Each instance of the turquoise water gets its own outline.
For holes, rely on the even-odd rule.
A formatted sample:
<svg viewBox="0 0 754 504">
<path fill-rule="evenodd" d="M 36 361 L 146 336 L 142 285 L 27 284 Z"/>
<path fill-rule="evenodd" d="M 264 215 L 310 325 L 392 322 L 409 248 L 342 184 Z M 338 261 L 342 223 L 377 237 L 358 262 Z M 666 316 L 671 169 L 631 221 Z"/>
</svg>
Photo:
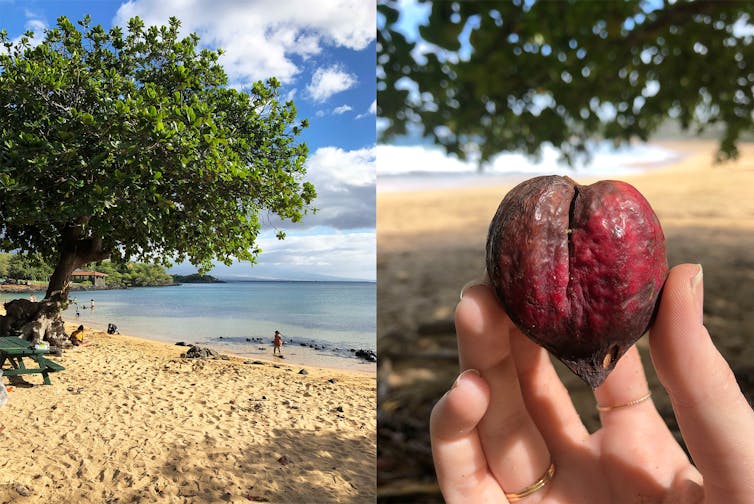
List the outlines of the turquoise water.
<svg viewBox="0 0 754 504">
<path fill-rule="evenodd" d="M 223 351 L 253 355 L 263 346 L 270 347 L 275 329 L 282 333 L 289 348 L 303 346 L 341 357 L 353 359 L 351 349 L 375 350 L 376 312 L 375 283 L 347 282 L 271 282 L 232 282 L 220 284 L 185 284 L 181 286 L 137 288 L 119 290 L 71 292 L 70 299 L 77 300 L 79 315 L 78 320 L 74 303 L 62 315 L 69 322 L 79 321 L 87 327 L 105 329 L 108 323 L 115 323 L 121 333 L 169 342 L 199 343 Z M 3 295 L 4 298 L 28 297 L 28 294 L 20 296 Z M 88 307 L 94 299 L 94 311 Z"/>
</svg>

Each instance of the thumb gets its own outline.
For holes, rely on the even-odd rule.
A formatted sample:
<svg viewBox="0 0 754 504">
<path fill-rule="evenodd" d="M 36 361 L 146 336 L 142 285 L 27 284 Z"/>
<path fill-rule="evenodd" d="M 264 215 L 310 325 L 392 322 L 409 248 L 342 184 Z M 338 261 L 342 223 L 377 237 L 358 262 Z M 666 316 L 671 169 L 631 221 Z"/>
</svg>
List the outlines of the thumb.
<svg viewBox="0 0 754 504">
<path fill-rule="evenodd" d="M 656 320 L 650 331 L 651 356 L 659 378 L 669 395 L 681 432 L 696 465 L 704 477 L 705 487 L 716 489 L 716 496 L 727 502 L 738 502 L 738 498 L 754 495 L 754 413 L 742 394 L 730 367 L 715 347 L 702 321 L 703 288 L 702 269 L 700 265 L 683 264 L 672 269 L 665 284 Z"/>
</svg>

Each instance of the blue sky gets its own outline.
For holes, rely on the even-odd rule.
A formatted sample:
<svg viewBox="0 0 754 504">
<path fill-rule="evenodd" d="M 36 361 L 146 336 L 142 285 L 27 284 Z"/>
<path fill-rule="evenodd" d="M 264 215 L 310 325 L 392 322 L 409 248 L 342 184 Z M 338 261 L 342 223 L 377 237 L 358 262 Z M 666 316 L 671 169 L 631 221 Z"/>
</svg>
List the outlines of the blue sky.
<svg viewBox="0 0 754 504">
<path fill-rule="evenodd" d="M 52 27 L 60 15 L 75 21 L 90 13 L 93 23 L 108 28 L 115 25 L 123 26 L 130 17 L 139 15 L 147 24 L 166 24 L 170 15 L 181 19 L 184 34 L 197 32 L 204 47 L 225 49 L 221 59 L 232 85 L 242 88 L 258 80 L 274 76 L 282 82 L 282 96 L 294 99 L 301 118 L 309 118 L 310 126 L 300 138 L 310 147 L 307 179 L 315 184 L 319 196 L 315 202 L 318 212 L 296 225 L 271 219 L 259 239 L 263 251 L 257 265 L 239 264 L 229 267 L 219 266 L 211 273 L 228 278 L 265 278 L 303 280 L 330 278 L 375 280 L 376 245 L 375 232 L 375 4 L 366 0 L 321 1 L 305 0 L 132 0 L 128 1 L 40 0 L 0 0 L 0 25 L 13 40 L 29 28 L 41 36 L 45 28 Z M 195 271 L 191 265 L 178 265 L 172 269 L 182 274 Z M 287 232 L 284 242 L 273 238 L 278 228 Z"/>
</svg>

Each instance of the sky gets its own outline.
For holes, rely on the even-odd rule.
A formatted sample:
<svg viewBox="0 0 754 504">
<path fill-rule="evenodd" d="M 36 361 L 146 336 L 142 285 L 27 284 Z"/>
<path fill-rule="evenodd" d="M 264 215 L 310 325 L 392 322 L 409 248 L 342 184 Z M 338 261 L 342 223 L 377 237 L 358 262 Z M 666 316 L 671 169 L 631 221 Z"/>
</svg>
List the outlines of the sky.
<svg viewBox="0 0 754 504">
<path fill-rule="evenodd" d="M 263 252 L 254 266 L 241 262 L 230 267 L 218 265 L 210 274 L 229 279 L 333 280 L 338 279 L 375 281 L 376 276 L 375 189 L 376 180 L 375 139 L 375 3 L 367 0 L 96 0 L 0 0 L 0 26 L 14 40 L 29 29 L 42 36 L 45 28 L 54 26 L 58 17 L 65 16 L 75 22 L 90 13 L 93 24 L 100 24 L 105 28 L 124 26 L 131 17 L 139 16 L 149 25 L 164 25 L 172 15 L 182 20 L 182 34 L 198 33 L 201 47 L 225 49 L 220 61 L 229 77 L 229 85 L 242 89 L 257 81 L 275 77 L 282 81 L 281 96 L 294 100 L 300 118 L 308 118 L 310 125 L 300 137 L 309 147 L 306 179 L 315 185 L 318 195 L 314 203 L 318 213 L 305 216 L 302 223 L 292 224 L 270 219 L 258 240 Z M 192 273 L 196 269 L 188 264 L 174 266 L 170 271 L 176 273 Z M 274 236 L 279 229 L 286 232 L 287 238 L 280 242 Z"/>
</svg>

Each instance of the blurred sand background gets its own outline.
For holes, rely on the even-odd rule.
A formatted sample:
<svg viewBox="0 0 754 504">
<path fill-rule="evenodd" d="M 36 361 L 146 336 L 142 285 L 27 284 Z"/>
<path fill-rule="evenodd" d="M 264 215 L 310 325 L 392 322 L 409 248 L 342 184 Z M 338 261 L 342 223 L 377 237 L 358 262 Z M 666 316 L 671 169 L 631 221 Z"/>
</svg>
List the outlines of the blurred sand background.
<svg viewBox="0 0 754 504">
<path fill-rule="evenodd" d="M 378 500 L 382 502 L 431 502 L 442 501 L 434 479 L 428 431 L 428 418 L 434 402 L 449 388 L 458 373 L 453 314 L 462 285 L 484 272 L 484 250 L 489 222 L 509 187 L 472 187 L 452 190 L 379 193 L 377 200 L 378 238 L 378 461 Z M 717 143 L 703 139 L 655 143 L 679 152 L 683 157 L 669 165 L 649 168 L 644 174 L 623 178 L 642 192 L 658 214 L 666 236 L 670 266 L 686 262 L 703 264 L 705 293 L 704 320 L 715 342 L 732 367 L 750 402 L 754 396 L 754 209 L 754 144 L 741 144 L 739 161 L 713 164 Z M 555 363 L 590 432 L 600 427 L 591 390 L 559 363 Z M 654 376 L 645 336 L 638 343 L 658 408 L 677 437 L 681 438 L 665 393 Z M 579 184 L 596 180 L 578 179 Z"/>
<path fill-rule="evenodd" d="M 125 502 L 173 503 L 328 502 L 358 503 L 375 501 L 375 410 L 376 394 L 374 374 L 228 357 L 224 359 L 188 359 L 179 357 L 188 348 L 88 329 L 85 338 L 92 344 L 64 351 L 63 357 L 51 357 L 67 370 L 51 374 L 52 386 L 42 385 L 42 375 L 26 375 L 31 387 L 13 386 L 8 403 L 0 409 L 0 441 L 4 452 L 0 460 L 0 502 L 118 503 Z M 67 324 L 68 333 L 79 324 Z"/>
</svg>

